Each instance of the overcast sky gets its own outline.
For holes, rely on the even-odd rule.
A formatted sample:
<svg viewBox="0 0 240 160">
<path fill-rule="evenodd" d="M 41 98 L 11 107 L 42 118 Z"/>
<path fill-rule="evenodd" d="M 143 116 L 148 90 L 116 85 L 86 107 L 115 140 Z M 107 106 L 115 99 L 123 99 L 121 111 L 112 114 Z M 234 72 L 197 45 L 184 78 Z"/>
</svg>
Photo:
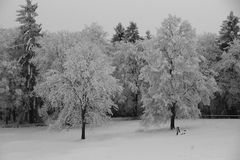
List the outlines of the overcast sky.
<svg viewBox="0 0 240 160">
<path fill-rule="evenodd" d="M 108 32 L 111 37 L 114 31 L 113 29 L 120 21 L 125 27 L 132 21 L 136 22 L 142 35 L 147 30 L 149 30 L 155 34 L 156 30 L 160 26 L 162 21 L 170 14 L 180 17 L 184 20 L 188 20 L 196 30 L 199 33 L 209 32 L 218 33 L 223 20 L 225 20 L 230 11 L 234 11 L 235 15 L 240 16 L 240 0 L 32 0 L 38 3 L 38 7 L 37 11 L 38 15 L 37 22 L 42 24 L 44 30 L 56 31 L 63 30 L 75 31 L 83 29 L 84 25 L 88 25 L 95 21 L 102 26 L 106 32 Z M 15 22 L 16 16 L 16 10 L 18 10 L 20 4 L 25 4 L 25 0 L 0 0 L 0 27 L 8 28 L 18 26 L 18 22 Z"/>
</svg>

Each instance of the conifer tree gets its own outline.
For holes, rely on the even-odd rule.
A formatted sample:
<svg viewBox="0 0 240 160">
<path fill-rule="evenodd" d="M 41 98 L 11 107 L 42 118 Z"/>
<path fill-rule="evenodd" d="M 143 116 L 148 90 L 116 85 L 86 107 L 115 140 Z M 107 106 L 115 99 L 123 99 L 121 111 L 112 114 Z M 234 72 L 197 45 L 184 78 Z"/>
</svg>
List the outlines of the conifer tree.
<svg viewBox="0 0 240 160">
<path fill-rule="evenodd" d="M 33 92 L 32 92 L 36 83 L 37 70 L 33 63 L 31 61 L 35 54 L 34 49 L 35 47 L 39 48 L 40 46 L 38 42 L 37 43 L 38 37 L 42 36 L 40 32 L 41 30 L 41 25 L 37 24 L 35 18 L 38 14 L 37 15 L 36 10 L 38 6 L 37 4 L 32 4 L 32 0 L 26 0 L 26 5 L 20 5 L 21 9 L 16 12 L 18 12 L 16 21 L 20 23 L 21 24 L 19 28 L 20 32 L 19 36 L 16 41 L 15 44 L 16 48 L 16 52 L 20 53 L 18 61 L 20 64 L 22 68 L 21 74 L 25 79 L 25 83 L 23 91 L 27 98 L 26 98 L 24 106 L 28 110 L 29 116 L 29 122 L 32 123 L 34 122 L 37 115 L 36 102 L 36 97 L 35 97 Z"/>
<path fill-rule="evenodd" d="M 148 39 L 148 40 L 152 38 L 152 36 L 149 30 L 148 30 L 144 33 L 146 33 L 146 37 L 145 35 L 146 39 Z"/>
<path fill-rule="evenodd" d="M 111 42 L 114 43 L 115 42 L 119 42 L 125 39 L 125 28 L 121 25 L 123 24 L 119 23 L 118 24 L 116 27 L 115 29 L 114 27 L 115 33 L 112 38 Z"/>
<path fill-rule="evenodd" d="M 134 43 L 138 40 L 142 40 L 143 38 L 140 37 L 138 29 L 137 24 L 133 22 L 130 22 L 130 23 L 125 32 L 125 41 L 127 42 Z"/>
<path fill-rule="evenodd" d="M 232 11 L 231 11 L 229 16 L 228 16 L 226 20 L 224 20 L 219 33 L 220 35 L 219 42 L 219 46 L 221 50 L 226 51 L 227 51 L 229 47 L 233 41 L 235 39 L 239 38 L 239 30 L 240 30 L 238 25 L 239 21 L 239 17 L 235 16 Z"/>
<path fill-rule="evenodd" d="M 137 54 L 138 53 L 137 49 L 137 45 L 139 44 L 135 43 L 139 40 L 143 40 L 144 39 L 139 36 L 138 28 L 136 24 L 137 23 L 131 22 L 130 23 L 126 30 L 122 27 L 121 23 L 119 23 L 115 30 L 117 32 L 114 36 L 112 40 L 112 42 L 122 42 L 120 41 L 126 42 L 124 43 L 119 43 L 115 45 L 116 50 L 115 55 L 114 61 L 116 61 L 116 64 L 115 64 L 117 68 L 115 73 L 117 77 L 121 79 L 125 87 L 124 93 L 125 101 L 124 107 L 126 107 L 129 100 L 135 104 L 128 108 L 133 108 L 128 111 L 127 115 L 131 115 L 137 117 L 140 115 L 141 111 L 139 103 L 140 99 L 140 86 L 138 78 L 139 73 L 140 75 L 140 70 L 142 63 Z M 124 56 L 125 60 L 121 62 L 121 60 Z M 122 34 L 117 34 L 117 33 L 121 33 Z M 130 43 L 128 44 L 124 44 L 126 43 Z M 119 77 L 117 76 L 122 75 Z"/>
<path fill-rule="evenodd" d="M 142 62 L 140 60 L 137 54 L 134 54 L 139 52 L 133 51 L 136 50 L 137 50 L 136 43 L 139 40 L 144 40 L 139 35 L 137 24 L 131 21 L 125 32 L 124 42 L 128 43 L 132 43 L 130 44 L 120 44 L 121 47 L 117 49 L 117 52 L 125 54 L 126 60 L 120 65 L 125 65 L 123 66 L 127 68 L 120 70 L 122 69 L 118 70 L 123 73 L 126 71 L 127 74 L 120 78 L 125 82 L 131 82 L 128 84 L 132 84 L 130 88 L 132 96 L 128 96 L 128 99 L 132 99 L 134 103 L 133 112 L 133 116 L 137 117 L 139 116 L 141 112 L 139 103 L 140 95 L 140 86 L 138 78 L 139 73 L 140 75 L 140 70 Z M 128 69 L 128 71 L 125 70 Z M 117 56 L 119 55 L 118 53 Z"/>
</svg>

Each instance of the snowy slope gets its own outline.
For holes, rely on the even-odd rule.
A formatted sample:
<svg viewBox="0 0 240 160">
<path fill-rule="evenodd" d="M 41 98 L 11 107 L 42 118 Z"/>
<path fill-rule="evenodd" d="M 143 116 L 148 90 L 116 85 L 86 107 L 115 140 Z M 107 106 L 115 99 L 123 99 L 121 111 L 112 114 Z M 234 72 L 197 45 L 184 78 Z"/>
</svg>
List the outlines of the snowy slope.
<svg viewBox="0 0 240 160">
<path fill-rule="evenodd" d="M 8 129 L 0 128 L 0 160 L 85 160 L 154 160 L 158 159 L 165 160 L 240 160 L 240 120 L 229 119 L 221 120 L 191 120 L 177 121 L 176 125 L 188 130 L 185 135 L 176 136 L 175 132 L 168 129 L 168 125 L 156 128 L 152 128 L 146 129 L 141 126 L 138 121 L 112 121 L 105 126 L 87 129 L 87 139 L 83 141 L 80 140 L 80 129 L 75 129 L 68 131 L 56 132 L 47 130 L 46 128 L 32 128 Z"/>
</svg>

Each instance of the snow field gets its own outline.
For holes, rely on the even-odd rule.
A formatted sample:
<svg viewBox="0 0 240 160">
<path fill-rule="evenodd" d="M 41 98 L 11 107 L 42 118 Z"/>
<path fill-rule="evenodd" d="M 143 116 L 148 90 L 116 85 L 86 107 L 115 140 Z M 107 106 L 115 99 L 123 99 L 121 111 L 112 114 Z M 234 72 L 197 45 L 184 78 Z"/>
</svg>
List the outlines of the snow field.
<svg viewBox="0 0 240 160">
<path fill-rule="evenodd" d="M 0 160 L 86 160 L 153 160 L 157 159 L 166 160 L 240 160 L 240 119 L 200 119 L 198 120 L 178 120 L 175 125 L 187 130 L 185 135 L 176 136 L 175 131 L 169 130 L 168 124 L 157 127 L 145 128 L 140 125 L 140 121 L 111 121 L 106 125 L 99 127 L 88 128 L 86 134 L 86 140 L 80 140 L 81 134 L 81 129 L 74 129 L 67 131 L 63 131 L 59 132 L 51 131 L 44 127 L 32 128 L 0 128 Z"/>
</svg>

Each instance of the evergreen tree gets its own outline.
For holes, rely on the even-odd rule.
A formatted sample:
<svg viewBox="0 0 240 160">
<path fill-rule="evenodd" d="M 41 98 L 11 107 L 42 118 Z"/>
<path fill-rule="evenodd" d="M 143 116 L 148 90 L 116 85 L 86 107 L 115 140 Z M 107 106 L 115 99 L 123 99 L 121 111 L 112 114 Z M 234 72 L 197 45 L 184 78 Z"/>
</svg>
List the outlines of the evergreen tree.
<svg viewBox="0 0 240 160">
<path fill-rule="evenodd" d="M 234 41 L 239 38 L 239 30 L 240 32 L 239 23 L 239 17 L 235 16 L 232 11 L 231 11 L 229 16 L 228 16 L 226 20 L 223 21 L 220 32 L 218 33 L 220 34 L 219 39 L 219 48 L 226 53 L 221 54 L 221 55 L 220 59 L 215 66 L 216 70 L 218 74 L 216 77 L 216 79 L 220 88 L 222 89 L 222 93 L 218 95 L 219 99 L 219 103 L 222 106 L 221 113 L 230 115 L 232 114 L 236 114 L 236 109 L 234 109 L 234 105 L 237 105 L 238 101 L 238 98 L 236 98 L 238 95 L 236 82 L 238 82 L 238 77 L 235 70 L 230 62 L 229 60 L 235 56 L 231 56 L 232 53 L 230 52 L 232 44 L 234 46 L 235 46 Z M 231 64 L 231 66 L 226 66 L 227 63 Z M 234 87 L 236 92 L 232 92 L 232 91 Z M 224 67 L 224 69 L 218 69 L 222 67 Z M 229 53 L 229 56 L 224 55 Z"/>
<path fill-rule="evenodd" d="M 143 38 L 140 37 L 138 29 L 137 24 L 133 22 L 130 22 L 130 23 L 125 32 L 125 41 L 127 42 L 134 43 L 138 40 L 142 40 Z"/>
<path fill-rule="evenodd" d="M 233 41 L 234 39 L 239 38 L 239 27 L 238 25 L 239 21 L 239 17 L 235 16 L 231 10 L 229 17 L 228 15 L 227 20 L 224 20 L 219 33 L 220 35 L 219 42 L 219 46 L 221 50 L 226 51 L 227 51 L 229 47 Z"/>
<path fill-rule="evenodd" d="M 146 37 L 145 35 L 146 39 L 148 39 L 148 40 L 152 38 L 152 36 L 149 30 L 148 30 L 144 33 L 146 33 Z"/>
<path fill-rule="evenodd" d="M 20 23 L 21 24 L 19 28 L 20 32 L 19 36 L 15 42 L 16 48 L 15 48 L 18 53 L 20 53 L 18 61 L 21 64 L 22 68 L 21 75 L 26 79 L 25 84 L 23 91 L 27 98 L 24 105 L 27 110 L 28 110 L 29 114 L 29 122 L 32 123 L 34 122 L 37 115 L 36 102 L 36 98 L 33 92 L 32 92 L 36 83 L 37 70 L 33 63 L 31 61 L 35 54 L 34 50 L 35 46 L 37 48 L 41 47 L 40 46 L 38 42 L 37 43 L 38 37 L 42 36 L 40 32 L 41 30 L 41 25 L 37 24 L 35 18 L 38 14 L 35 12 L 38 6 L 37 4 L 32 4 L 32 0 L 26 0 L 26 5 L 20 5 L 21 9 L 17 11 L 18 13 L 17 17 L 18 16 L 16 21 Z"/>
<path fill-rule="evenodd" d="M 121 79 L 125 87 L 124 94 L 123 92 L 122 96 L 125 97 L 125 101 L 124 108 L 127 108 L 126 105 L 127 107 L 128 102 L 132 103 L 129 108 L 131 108 L 129 113 L 127 113 L 127 115 L 131 115 L 137 117 L 141 114 L 142 111 L 141 111 L 139 103 L 140 99 L 140 85 L 139 81 L 138 76 L 140 73 L 141 66 L 141 62 L 138 55 L 135 53 L 138 53 L 136 44 L 135 44 L 138 40 L 142 40 L 144 39 L 139 36 L 138 28 L 136 24 L 137 23 L 131 22 L 130 23 L 125 32 L 124 42 L 128 42 L 132 44 L 125 44 L 119 43 L 119 45 L 117 45 L 116 58 L 115 60 L 119 61 L 120 64 L 116 66 L 117 70 L 116 74 L 120 74 L 121 75 L 120 79 Z M 123 58 L 124 56 L 125 61 L 120 61 L 122 56 Z M 123 68 L 119 66 L 124 66 Z"/>
<path fill-rule="evenodd" d="M 111 42 L 114 43 L 115 42 L 119 42 L 125 39 L 125 28 L 121 25 L 123 24 L 119 23 L 118 24 L 116 27 L 115 29 L 114 27 L 115 33 L 112 38 Z"/>
</svg>

